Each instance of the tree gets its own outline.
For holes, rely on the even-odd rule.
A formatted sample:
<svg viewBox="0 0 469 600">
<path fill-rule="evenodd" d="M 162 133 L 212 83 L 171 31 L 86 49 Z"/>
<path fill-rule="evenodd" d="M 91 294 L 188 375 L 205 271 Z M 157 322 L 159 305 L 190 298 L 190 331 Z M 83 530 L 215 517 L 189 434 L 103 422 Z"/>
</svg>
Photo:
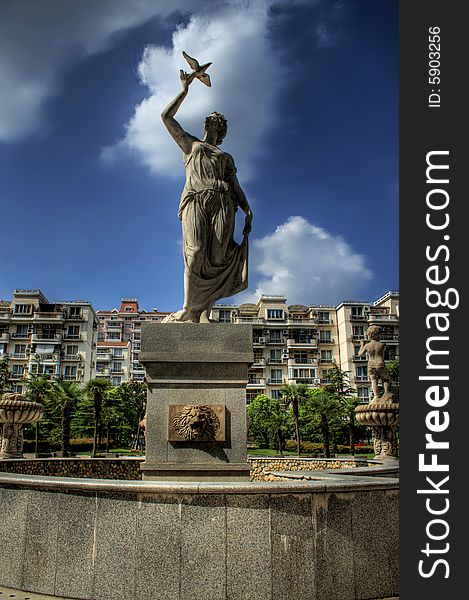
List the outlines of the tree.
<svg viewBox="0 0 469 600">
<path fill-rule="evenodd" d="M 390 390 L 394 397 L 394 401 L 397 402 L 399 401 L 399 359 L 398 355 L 395 359 L 388 362 L 386 364 L 391 380 L 390 385 Z"/>
<path fill-rule="evenodd" d="M 360 404 L 360 399 L 357 397 L 347 397 L 342 404 L 342 408 L 345 415 L 347 417 L 348 425 L 349 440 L 350 452 L 353 456 L 355 453 L 354 433 L 355 427 L 355 411 L 356 407 Z"/>
<path fill-rule="evenodd" d="M 335 397 L 339 402 L 343 402 L 356 391 L 350 386 L 349 377 L 349 372 L 341 369 L 337 364 L 333 364 L 332 368 L 328 372 L 329 384 L 324 388 Z"/>
<path fill-rule="evenodd" d="M 0 362 L 0 395 L 4 393 L 4 391 L 8 390 L 8 384 L 11 377 L 11 372 L 8 365 L 8 357 L 4 356 Z"/>
<path fill-rule="evenodd" d="M 290 419 L 288 413 L 285 408 L 277 399 L 271 398 L 265 395 L 258 395 L 248 406 L 248 412 L 251 422 L 250 429 L 256 440 L 265 446 L 273 447 L 277 446 L 279 454 L 283 454 L 283 448 L 285 437 L 290 429 Z"/>
<path fill-rule="evenodd" d="M 98 452 L 98 441 L 101 436 L 101 429 L 102 425 L 101 418 L 102 407 L 107 391 L 111 388 L 111 384 L 108 380 L 92 379 L 85 386 L 85 394 L 93 404 L 94 425 L 93 438 L 93 443 L 92 456 L 95 457 Z"/>
<path fill-rule="evenodd" d="M 280 391 L 282 398 L 286 405 L 291 407 L 292 412 L 295 424 L 296 435 L 298 450 L 299 456 L 301 452 L 300 439 L 300 430 L 299 409 L 300 405 L 304 404 L 308 397 L 308 387 L 303 384 L 287 384 L 282 387 Z"/>
<path fill-rule="evenodd" d="M 26 395 L 29 400 L 43 404 L 47 398 L 52 383 L 46 378 L 29 372 L 26 382 Z M 37 457 L 39 450 L 40 425 L 38 420 L 35 424 L 35 454 Z"/>
<path fill-rule="evenodd" d="M 334 396 L 331 392 L 326 389 L 311 389 L 308 391 L 309 401 L 309 405 L 311 412 L 311 419 L 320 427 L 326 458 L 330 457 L 331 422 L 339 417 L 341 409 L 341 403 Z"/>
<path fill-rule="evenodd" d="M 61 433 L 61 449 L 63 456 L 69 456 L 70 448 L 71 414 L 73 410 L 77 405 L 82 396 L 82 390 L 75 381 L 59 381 L 50 386 L 48 394 L 48 406 L 55 412 L 60 411 Z"/>
</svg>

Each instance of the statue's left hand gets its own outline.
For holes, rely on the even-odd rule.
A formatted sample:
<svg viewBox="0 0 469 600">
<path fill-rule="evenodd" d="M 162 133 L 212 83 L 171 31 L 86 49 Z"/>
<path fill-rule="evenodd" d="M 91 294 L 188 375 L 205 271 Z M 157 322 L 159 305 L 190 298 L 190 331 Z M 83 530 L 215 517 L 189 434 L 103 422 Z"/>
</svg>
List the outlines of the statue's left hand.
<svg viewBox="0 0 469 600">
<path fill-rule="evenodd" d="M 252 228 L 252 213 L 250 212 L 246 214 L 245 223 L 245 225 L 243 231 L 243 237 L 247 237 L 250 233 Z"/>
<path fill-rule="evenodd" d="M 194 78 L 194 74 L 190 74 L 190 75 L 186 72 L 182 70 L 180 70 L 180 77 L 182 84 L 183 90 L 187 92 L 190 84 L 193 80 Z"/>
</svg>

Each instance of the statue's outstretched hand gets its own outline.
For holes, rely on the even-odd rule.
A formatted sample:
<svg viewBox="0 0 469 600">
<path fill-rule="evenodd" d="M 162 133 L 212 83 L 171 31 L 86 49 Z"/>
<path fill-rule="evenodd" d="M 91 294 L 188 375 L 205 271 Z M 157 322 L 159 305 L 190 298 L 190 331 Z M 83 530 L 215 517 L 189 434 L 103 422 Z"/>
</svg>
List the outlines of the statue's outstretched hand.
<svg viewBox="0 0 469 600">
<path fill-rule="evenodd" d="M 182 84 L 183 90 L 187 92 L 189 88 L 190 83 L 192 82 L 194 78 L 194 74 L 189 74 L 183 70 L 180 70 L 180 77 Z"/>
</svg>

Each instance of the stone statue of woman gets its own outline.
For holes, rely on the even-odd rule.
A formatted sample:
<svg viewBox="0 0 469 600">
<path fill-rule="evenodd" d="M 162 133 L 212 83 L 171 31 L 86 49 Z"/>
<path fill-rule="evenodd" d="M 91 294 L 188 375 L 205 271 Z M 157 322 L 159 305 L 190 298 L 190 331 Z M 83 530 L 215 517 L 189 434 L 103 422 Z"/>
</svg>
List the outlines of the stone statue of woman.
<svg viewBox="0 0 469 600">
<path fill-rule="evenodd" d="M 188 93 L 189 87 L 195 77 L 200 78 L 200 74 L 195 71 L 190 74 L 180 71 L 182 90 L 168 105 L 162 113 L 162 120 L 171 135 L 182 151 L 186 173 L 186 182 L 181 196 L 178 215 L 182 223 L 184 270 L 184 304 L 181 310 L 167 317 L 167 321 L 209 322 L 209 314 L 214 303 L 222 298 L 231 296 L 247 288 L 248 268 L 248 237 L 251 230 L 252 214 L 248 201 L 238 182 L 233 158 L 219 148 L 227 132 L 227 121 L 223 115 L 213 111 L 205 120 L 205 137 L 201 140 L 185 131 L 174 117 Z M 241 245 L 234 241 L 235 214 L 239 206 L 246 215 Z"/>
</svg>

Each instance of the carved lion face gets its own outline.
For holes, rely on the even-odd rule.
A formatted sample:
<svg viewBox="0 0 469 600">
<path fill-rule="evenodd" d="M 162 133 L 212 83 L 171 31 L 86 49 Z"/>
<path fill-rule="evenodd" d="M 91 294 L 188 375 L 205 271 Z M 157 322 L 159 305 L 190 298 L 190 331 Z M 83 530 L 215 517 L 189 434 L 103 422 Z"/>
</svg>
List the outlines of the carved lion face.
<svg viewBox="0 0 469 600">
<path fill-rule="evenodd" d="M 174 428 L 176 432 L 187 440 L 214 440 L 216 433 L 220 426 L 219 420 L 215 412 L 207 405 L 187 405 L 176 416 L 173 421 Z"/>
</svg>

